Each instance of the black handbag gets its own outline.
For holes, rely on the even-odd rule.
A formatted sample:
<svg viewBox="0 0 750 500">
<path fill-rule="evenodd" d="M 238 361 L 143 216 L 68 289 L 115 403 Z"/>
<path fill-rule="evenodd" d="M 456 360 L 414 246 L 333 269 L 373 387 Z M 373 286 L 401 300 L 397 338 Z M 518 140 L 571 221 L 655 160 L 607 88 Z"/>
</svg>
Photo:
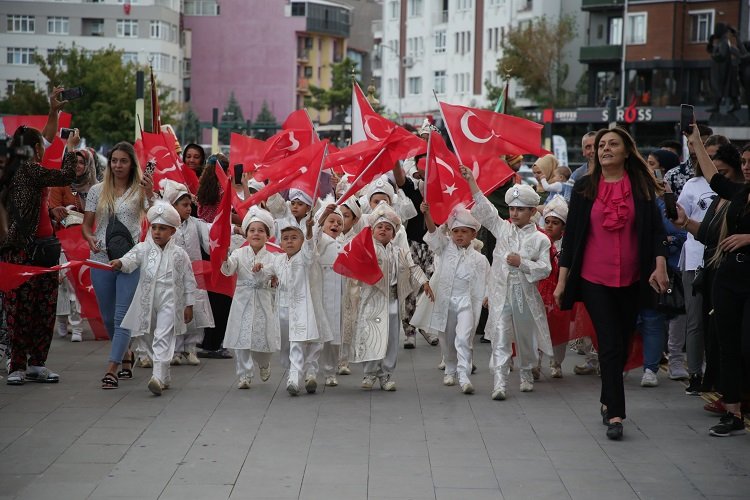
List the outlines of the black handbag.
<svg viewBox="0 0 750 500">
<path fill-rule="evenodd" d="M 676 316 L 685 313 L 685 302 L 684 289 L 680 273 L 676 271 L 668 270 L 669 282 L 668 288 L 666 292 L 658 295 L 657 310 L 671 316 Z"/>
<path fill-rule="evenodd" d="M 105 240 L 106 249 L 109 260 L 121 259 L 135 244 L 129 230 L 114 214 L 109 220 L 106 231 Z"/>
<path fill-rule="evenodd" d="M 29 256 L 32 265 L 47 268 L 58 265 L 61 253 L 61 245 L 56 236 L 52 235 L 44 238 L 36 238 L 29 247 Z"/>
</svg>

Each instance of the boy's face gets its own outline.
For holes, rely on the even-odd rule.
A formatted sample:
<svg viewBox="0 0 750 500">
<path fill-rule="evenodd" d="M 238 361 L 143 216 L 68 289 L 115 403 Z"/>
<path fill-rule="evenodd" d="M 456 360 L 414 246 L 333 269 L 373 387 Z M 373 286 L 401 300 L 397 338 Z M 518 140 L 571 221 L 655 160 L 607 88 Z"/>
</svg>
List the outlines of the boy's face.
<svg viewBox="0 0 750 500">
<path fill-rule="evenodd" d="M 177 211 L 182 221 L 187 220 L 190 216 L 192 212 L 192 207 L 191 200 L 189 196 L 185 195 L 178 199 L 173 206 Z"/>
<path fill-rule="evenodd" d="M 290 210 L 292 214 L 298 221 L 307 215 L 310 209 L 310 206 L 298 200 L 294 200 L 290 202 Z"/>
<path fill-rule="evenodd" d="M 303 242 L 303 236 L 301 231 L 296 229 L 287 229 L 281 232 L 281 240 L 280 245 L 282 249 L 287 255 L 289 257 L 293 256 L 301 250 Z"/>
<path fill-rule="evenodd" d="M 255 221 L 248 226 L 246 234 L 246 240 L 253 250 L 257 252 L 264 246 L 268 239 L 268 230 L 262 222 Z"/>
<path fill-rule="evenodd" d="M 341 234 L 343 225 L 343 219 L 336 214 L 333 213 L 328 215 L 323 225 L 323 232 L 329 236 L 335 239 Z"/>
<path fill-rule="evenodd" d="M 463 248 L 468 248 L 471 244 L 472 240 L 476 237 L 476 232 L 473 228 L 465 227 L 456 227 L 451 230 L 451 236 L 452 240 L 458 247 Z"/>
<path fill-rule="evenodd" d="M 353 212 L 349 208 L 345 206 L 341 206 L 340 208 L 343 215 L 343 226 L 342 230 L 344 233 L 348 233 L 356 222 L 357 220 Z"/>
<path fill-rule="evenodd" d="M 393 226 L 389 223 L 385 222 L 379 222 L 373 229 L 373 238 L 380 243 L 385 246 L 393 239 L 395 235 L 395 231 Z"/>
<path fill-rule="evenodd" d="M 169 241 L 174 233 L 176 232 L 176 228 L 166 225 L 156 223 L 158 224 L 151 224 L 151 235 L 154 242 L 158 245 L 163 248 Z"/>
<path fill-rule="evenodd" d="M 531 218 L 536 211 L 536 207 L 516 207 L 512 206 L 509 207 L 510 215 L 510 219 L 513 223 L 519 227 L 523 227 L 531 222 Z"/>
<path fill-rule="evenodd" d="M 380 202 L 384 201 L 390 206 L 391 204 L 391 200 L 389 196 L 384 193 L 376 193 L 370 197 L 369 202 L 371 209 L 375 209 Z"/>
<path fill-rule="evenodd" d="M 561 239 L 565 228 L 565 223 L 560 219 L 554 216 L 549 215 L 545 219 L 545 224 L 544 228 L 545 232 L 553 241 L 557 241 Z"/>
</svg>

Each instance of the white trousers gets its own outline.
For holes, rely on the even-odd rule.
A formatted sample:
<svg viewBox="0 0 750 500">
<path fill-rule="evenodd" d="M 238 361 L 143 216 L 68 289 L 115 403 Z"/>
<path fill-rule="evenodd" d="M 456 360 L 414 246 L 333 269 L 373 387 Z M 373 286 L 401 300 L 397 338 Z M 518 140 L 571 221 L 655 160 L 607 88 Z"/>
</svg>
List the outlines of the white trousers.
<svg viewBox="0 0 750 500">
<path fill-rule="evenodd" d="M 320 342 L 306 341 L 300 342 L 292 340 L 289 344 L 289 361 L 290 365 L 288 379 L 289 383 L 299 384 L 301 380 L 301 375 L 316 377 L 319 369 L 319 358 L 324 344 Z"/>
<path fill-rule="evenodd" d="M 512 345 L 515 340 L 517 358 L 520 362 L 520 375 L 523 380 L 532 381 L 531 370 L 537 362 L 537 343 L 534 333 L 536 326 L 529 307 L 519 308 L 517 303 L 509 297 L 505 302 L 500 320 L 501 324 L 499 339 L 492 341 L 492 352 L 489 367 L 494 376 L 494 388 L 505 390 L 509 373 L 512 356 Z"/>
<path fill-rule="evenodd" d="M 234 354 L 236 366 L 236 373 L 238 377 L 248 377 L 252 379 L 254 376 L 254 364 L 257 364 L 259 367 L 264 368 L 270 366 L 270 362 L 272 353 L 268 352 L 251 351 L 250 349 L 234 349 Z"/>
<path fill-rule="evenodd" d="M 445 375 L 457 375 L 460 385 L 467 383 L 472 370 L 472 345 L 474 334 L 474 316 L 470 302 L 456 304 L 452 299 L 449 303 L 449 307 L 445 332 L 439 334 L 441 350 L 445 366 Z"/>
<path fill-rule="evenodd" d="M 323 347 L 320 356 L 320 363 L 324 377 L 327 377 L 336 375 L 340 360 L 341 345 L 335 345 L 330 342 L 326 342 Z"/>
<path fill-rule="evenodd" d="M 395 370 L 397 362 L 397 356 L 401 330 L 401 320 L 399 316 L 399 304 L 397 298 L 392 298 L 388 304 L 388 336 L 385 357 L 381 360 L 369 361 L 365 363 L 364 368 L 365 375 L 375 376 L 379 377 L 386 376 L 390 376 Z"/>
<path fill-rule="evenodd" d="M 67 335 L 67 329 L 68 323 L 71 327 L 73 334 L 82 334 L 82 320 L 79 312 L 71 309 L 70 315 L 56 315 L 56 325 L 58 333 L 62 336 Z"/>
<path fill-rule="evenodd" d="M 188 325 L 187 331 L 182 335 L 177 336 L 175 351 L 179 353 L 195 353 L 197 349 L 196 346 L 203 338 L 204 334 L 204 329 L 200 328 L 200 329 L 191 327 L 194 322 Z"/>
<path fill-rule="evenodd" d="M 153 362 L 153 375 L 163 384 L 170 384 L 170 364 L 175 351 L 175 332 L 174 328 L 175 306 L 171 287 L 166 289 L 157 285 L 154 292 L 154 296 L 152 316 L 152 332 L 143 336 L 141 345 L 150 351 Z"/>
<path fill-rule="evenodd" d="M 290 354 L 289 331 L 289 318 L 288 307 L 279 306 L 278 312 L 279 310 L 280 330 L 280 361 L 283 369 L 288 370 L 290 367 Z"/>
</svg>

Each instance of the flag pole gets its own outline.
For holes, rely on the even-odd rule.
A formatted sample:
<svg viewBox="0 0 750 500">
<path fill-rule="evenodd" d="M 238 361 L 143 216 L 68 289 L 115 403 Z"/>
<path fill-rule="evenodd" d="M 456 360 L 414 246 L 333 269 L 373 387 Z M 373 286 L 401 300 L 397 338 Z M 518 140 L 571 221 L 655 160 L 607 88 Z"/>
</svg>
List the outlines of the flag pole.
<svg viewBox="0 0 750 500">
<path fill-rule="evenodd" d="M 433 131 L 431 131 L 428 137 L 426 153 L 425 162 L 425 181 L 424 198 L 424 202 L 428 204 L 428 193 L 429 173 L 430 157 L 431 143 Z"/>
<path fill-rule="evenodd" d="M 384 146 L 368 165 L 357 177 L 351 184 L 349 189 L 355 186 L 355 185 L 364 175 L 375 163 L 382 154 L 387 150 Z M 350 196 L 342 196 L 335 204 L 340 207 L 344 200 L 345 200 Z M 348 190 L 346 191 L 345 195 L 350 191 Z"/>
<path fill-rule="evenodd" d="M 320 138 L 316 128 L 313 121 L 312 120 L 306 107 L 304 108 L 303 108 L 312 128 L 314 136 L 313 139 L 315 140 L 312 142 L 319 142 Z"/>
<path fill-rule="evenodd" d="M 433 88 L 433 94 L 438 104 L 439 110 L 442 118 L 445 125 L 446 130 L 453 145 L 454 151 L 461 165 L 465 165 L 461 158 L 456 142 L 454 141 L 447 121 L 444 115 L 441 104 L 436 93 Z"/>
<path fill-rule="evenodd" d="M 312 201 L 314 206 L 319 193 L 320 177 L 328 152 L 328 143 L 325 143 L 323 155 L 321 160 L 321 164 L 319 169 L 315 187 L 313 192 Z"/>
</svg>

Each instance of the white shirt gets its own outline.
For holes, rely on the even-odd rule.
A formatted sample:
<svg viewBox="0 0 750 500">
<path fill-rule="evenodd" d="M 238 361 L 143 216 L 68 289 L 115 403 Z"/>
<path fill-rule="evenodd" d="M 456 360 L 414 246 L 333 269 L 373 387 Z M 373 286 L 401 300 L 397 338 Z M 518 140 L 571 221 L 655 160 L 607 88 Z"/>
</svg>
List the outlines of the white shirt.
<svg viewBox="0 0 750 500">
<path fill-rule="evenodd" d="M 678 199 L 678 203 L 683 207 L 687 216 L 692 219 L 698 222 L 702 221 L 708 208 L 711 204 L 714 197 L 717 196 L 711 189 L 708 183 L 704 177 L 698 176 L 690 179 L 686 182 Z M 682 249 L 679 265 L 681 270 L 693 271 L 703 264 L 703 260 L 704 248 L 703 244 L 695 240 L 692 234 L 688 233 L 686 241 Z"/>
</svg>

